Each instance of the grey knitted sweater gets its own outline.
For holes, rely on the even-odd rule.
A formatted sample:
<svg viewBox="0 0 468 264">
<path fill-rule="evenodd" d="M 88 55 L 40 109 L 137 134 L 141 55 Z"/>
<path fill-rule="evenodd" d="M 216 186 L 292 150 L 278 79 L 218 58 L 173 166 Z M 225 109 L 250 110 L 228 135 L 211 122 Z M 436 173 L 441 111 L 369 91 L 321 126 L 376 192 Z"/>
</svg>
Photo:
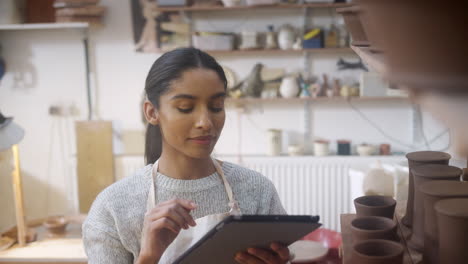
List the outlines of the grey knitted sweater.
<svg viewBox="0 0 468 264">
<path fill-rule="evenodd" d="M 139 254 L 141 234 L 151 180 L 152 165 L 147 165 L 132 176 L 123 179 L 113 184 L 100 193 L 94 202 L 83 225 L 83 238 L 85 250 L 90 264 L 110 263 L 115 264 L 123 263 L 127 264 L 135 262 Z M 183 180 L 171 178 L 161 174 L 157 175 L 155 183 L 155 193 L 156 203 L 176 198 L 189 199 L 194 201 L 199 206 L 191 213 L 195 219 L 212 214 L 229 212 L 228 199 L 222 180 L 216 172 L 209 176 L 195 180 Z M 271 181 L 259 173 L 228 162 L 223 162 L 222 169 L 233 190 L 234 196 L 237 201 L 243 214 L 286 214 L 282 206 L 275 188 Z"/>
</svg>

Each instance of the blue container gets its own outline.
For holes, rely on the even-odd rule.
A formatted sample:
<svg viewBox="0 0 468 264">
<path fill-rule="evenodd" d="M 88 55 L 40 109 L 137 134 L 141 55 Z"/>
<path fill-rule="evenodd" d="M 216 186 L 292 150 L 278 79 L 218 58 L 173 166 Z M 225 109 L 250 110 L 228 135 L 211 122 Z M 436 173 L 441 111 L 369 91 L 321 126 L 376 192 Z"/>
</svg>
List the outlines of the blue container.
<svg viewBox="0 0 468 264">
<path fill-rule="evenodd" d="M 324 46 L 324 37 L 323 30 L 319 29 L 313 29 L 305 34 L 303 37 L 303 48 L 306 49 L 319 48 L 323 48 Z"/>
</svg>

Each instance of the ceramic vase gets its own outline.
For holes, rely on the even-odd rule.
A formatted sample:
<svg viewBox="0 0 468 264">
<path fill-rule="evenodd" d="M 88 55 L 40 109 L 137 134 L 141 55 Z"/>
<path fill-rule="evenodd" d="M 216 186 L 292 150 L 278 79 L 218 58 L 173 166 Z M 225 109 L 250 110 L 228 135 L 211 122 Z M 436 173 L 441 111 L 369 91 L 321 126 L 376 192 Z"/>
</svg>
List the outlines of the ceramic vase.
<svg viewBox="0 0 468 264">
<path fill-rule="evenodd" d="M 282 81 L 279 92 L 280 92 L 280 95 L 284 98 L 293 98 L 298 96 L 299 92 L 299 87 L 296 78 L 293 76 L 283 77 Z"/>
<path fill-rule="evenodd" d="M 288 24 L 286 24 L 281 27 L 278 34 L 278 44 L 281 50 L 287 50 L 292 49 L 296 39 L 296 35 L 294 27 Z"/>
<path fill-rule="evenodd" d="M 424 201 L 419 187 L 423 184 L 430 181 L 437 181 L 446 180 L 459 182 L 462 172 L 459 168 L 447 165 L 435 164 L 420 165 L 412 169 L 412 175 L 413 173 L 415 187 L 414 192 L 414 203 L 412 223 L 412 234 L 410 239 L 408 242 L 408 246 L 422 253 L 424 246 Z"/>
<path fill-rule="evenodd" d="M 419 151 L 417 152 L 412 152 L 407 154 L 406 157 L 408 160 L 409 174 L 408 197 L 406 210 L 406 214 L 402 219 L 402 223 L 408 227 L 411 227 L 413 215 L 414 199 L 414 181 L 412 173 L 412 169 L 419 165 L 428 164 L 443 164 L 448 165 L 449 161 L 451 157 L 449 154 L 443 152 L 429 151 Z"/>
<path fill-rule="evenodd" d="M 436 218 L 436 213 L 434 207 L 435 203 L 443 199 L 458 198 L 468 198 L 468 182 L 446 181 L 432 181 L 423 184 L 420 188 L 424 202 L 424 239 L 423 262 L 426 264 L 438 264 L 439 253 L 439 247 L 438 228 Z"/>
<path fill-rule="evenodd" d="M 437 213 L 437 218 L 439 242 L 439 259 L 438 263 L 445 264 L 466 264 L 468 259 L 468 251 L 467 247 L 468 243 L 468 199 L 464 198 L 458 198 L 456 199 L 447 199 L 438 201 L 434 207 Z"/>
</svg>

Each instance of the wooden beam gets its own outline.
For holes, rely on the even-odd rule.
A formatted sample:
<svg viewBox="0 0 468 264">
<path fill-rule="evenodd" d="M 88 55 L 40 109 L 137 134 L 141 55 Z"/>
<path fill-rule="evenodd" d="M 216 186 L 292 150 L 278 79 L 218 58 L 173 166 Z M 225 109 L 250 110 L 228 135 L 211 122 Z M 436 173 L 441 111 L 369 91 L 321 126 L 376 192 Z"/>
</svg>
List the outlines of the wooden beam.
<svg viewBox="0 0 468 264">
<path fill-rule="evenodd" d="M 19 246 L 24 247 L 26 244 L 26 240 L 27 228 L 25 222 L 25 216 L 23 199 L 22 182 L 20 174 L 20 165 L 19 156 L 18 145 L 14 145 L 12 148 L 15 166 L 12 174 L 13 180 L 13 185 L 15 201 L 16 215 L 16 219 L 18 235 Z"/>
</svg>

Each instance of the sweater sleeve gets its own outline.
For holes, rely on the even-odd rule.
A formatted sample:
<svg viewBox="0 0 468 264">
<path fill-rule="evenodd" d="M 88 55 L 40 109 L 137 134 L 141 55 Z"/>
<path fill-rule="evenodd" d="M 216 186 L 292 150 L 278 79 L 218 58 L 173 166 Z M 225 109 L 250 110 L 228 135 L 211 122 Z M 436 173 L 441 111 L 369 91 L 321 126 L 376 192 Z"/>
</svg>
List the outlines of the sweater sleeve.
<svg viewBox="0 0 468 264">
<path fill-rule="evenodd" d="M 287 214 L 286 210 L 284 209 L 279 197 L 278 193 L 277 193 L 276 189 L 272 183 L 271 184 L 271 195 L 269 207 L 269 214 L 274 215 L 283 215 Z"/>
<path fill-rule="evenodd" d="M 98 196 L 89 212 L 88 216 L 82 227 L 82 234 L 85 251 L 88 257 L 88 264 L 129 264 L 133 263 L 133 255 L 124 246 L 121 241 L 112 215 L 106 207 L 105 204 L 105 200 L 100 194 L 101 197 Z"/>
</svg>

